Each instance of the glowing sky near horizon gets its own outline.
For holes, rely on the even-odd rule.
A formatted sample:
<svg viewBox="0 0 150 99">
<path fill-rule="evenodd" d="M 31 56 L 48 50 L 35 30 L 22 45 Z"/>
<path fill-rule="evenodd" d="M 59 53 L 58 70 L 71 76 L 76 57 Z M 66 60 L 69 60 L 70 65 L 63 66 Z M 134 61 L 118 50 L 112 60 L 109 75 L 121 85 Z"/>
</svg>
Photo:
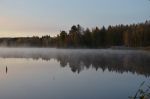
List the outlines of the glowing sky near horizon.
<svg viewBox="0 0 150 99">
<path fill-rule="evenodd" d="M 71 26 L 75 24 L 79 24 L 84 27 L 89 27 L 91 28 L 97 26 L 102 27 L 102 25 L 106 26 L 110 25 L 123 24 L 127 24 L 143 22 L 147 20 L 150 20 L 150 1 L 146 0 L 0 0 L 0 37 L 8 37 L 29 36 L 36 36 L 49 35 L 53 36 L 58 34 L 60 30 L 64 30 L 68 31 Z"/>
</svg>

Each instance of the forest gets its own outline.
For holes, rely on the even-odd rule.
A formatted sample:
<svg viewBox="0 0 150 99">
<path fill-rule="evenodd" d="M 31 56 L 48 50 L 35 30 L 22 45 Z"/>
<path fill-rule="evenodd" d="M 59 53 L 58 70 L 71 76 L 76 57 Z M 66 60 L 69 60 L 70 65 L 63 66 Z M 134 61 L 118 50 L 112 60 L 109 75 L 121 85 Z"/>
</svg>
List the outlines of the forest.
<svg viewBox="0 0 150 99">
<path fill-rule="evenodd" d="M 120 24 L 120 25 L 104 27 L 104 26 L 100 28 L 98 27 L 96 27 L 91 29 L 87 28 L 85 30 L 82 26 L 78 25 L 73 25 L 69 31 L 68 32 L 64 31 L 60 31 L 60 32 L 61 33 L 54 37 L 52 37 L 49 35 L 44 36 L 40 37 L 36 36 L 30 37 L 24 37 L 4 38 L 0 38 L 0 46 L 9 47 L 45 47 L 64 48 L 109 48 L 114 46 L 127 47 L 149 47 L 150 45 L 150 21 L 146 21 L 146 22 L 134 24 L 126 25 Z"/>
</svg>

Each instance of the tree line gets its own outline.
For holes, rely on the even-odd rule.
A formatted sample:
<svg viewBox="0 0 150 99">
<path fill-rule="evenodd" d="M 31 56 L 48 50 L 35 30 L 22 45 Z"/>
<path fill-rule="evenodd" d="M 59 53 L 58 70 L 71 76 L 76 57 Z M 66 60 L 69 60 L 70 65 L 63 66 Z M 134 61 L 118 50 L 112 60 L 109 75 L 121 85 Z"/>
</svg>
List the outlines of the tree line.
<svg viewBox="0 0 150 99">
<path fill-rule="evenodd" d="M 79 25 L 73 25 L 69 31 L 68 33 L 65 31 L 61 31 L 57 36 L 53 37 L 52 37 L 49 35 L 44 36 L 40 37 L 36 36 L 30 37 L 25 37 L 7 38 L 0 38 L 0 44 L 1 46 L 16 47 L 24 46 L 33 47 L 48 47 L 67 48 L 108 48 L 114 46 L 134 47 L 145 47 L 150 46 L 150 21 L 145 21 L 147 22 L 142 23 L 127 25 L 122 25 L 124 24 L 113 26 L 108 26 L 107 28 L 103 26 L 104 27 L 98 28 L 100 27 L 96 27 L 92 29 L 87 28 L 85 29 Z"/>
</svg>

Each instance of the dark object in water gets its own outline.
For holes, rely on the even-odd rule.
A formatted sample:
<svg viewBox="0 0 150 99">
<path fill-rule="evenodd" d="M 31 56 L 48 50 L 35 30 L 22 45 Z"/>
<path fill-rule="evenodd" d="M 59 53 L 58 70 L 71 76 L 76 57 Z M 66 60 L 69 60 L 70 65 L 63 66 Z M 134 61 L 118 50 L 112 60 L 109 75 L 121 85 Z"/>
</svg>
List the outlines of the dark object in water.
<svg viewBox="0 0 150 99">
<path fill-rule="evenodd" d="M 6 68 L 6 75 L 8 71 L 7 65 Z"/>
</svg>

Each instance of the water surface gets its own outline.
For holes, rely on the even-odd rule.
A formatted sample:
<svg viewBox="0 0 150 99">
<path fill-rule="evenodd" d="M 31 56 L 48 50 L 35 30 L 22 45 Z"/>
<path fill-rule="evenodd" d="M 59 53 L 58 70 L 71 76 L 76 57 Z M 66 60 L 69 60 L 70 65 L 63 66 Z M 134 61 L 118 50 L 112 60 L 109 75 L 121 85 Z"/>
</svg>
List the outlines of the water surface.
<svg viewBox="0 0 150 99">
<path fill-rule="evenodd" d="M 76 50 L 41 48 L 0 48 L 0 99 L 128 99 L 128 96 L 134 95 L 138 88 L 140 84 L 144 81 L 146 81 L 146 85 L 150 83 L 150 53 L 145 51 L 125 50 L 99 50 L 81 49 L 83 50 L 76 49 Z"/>
</svg>

